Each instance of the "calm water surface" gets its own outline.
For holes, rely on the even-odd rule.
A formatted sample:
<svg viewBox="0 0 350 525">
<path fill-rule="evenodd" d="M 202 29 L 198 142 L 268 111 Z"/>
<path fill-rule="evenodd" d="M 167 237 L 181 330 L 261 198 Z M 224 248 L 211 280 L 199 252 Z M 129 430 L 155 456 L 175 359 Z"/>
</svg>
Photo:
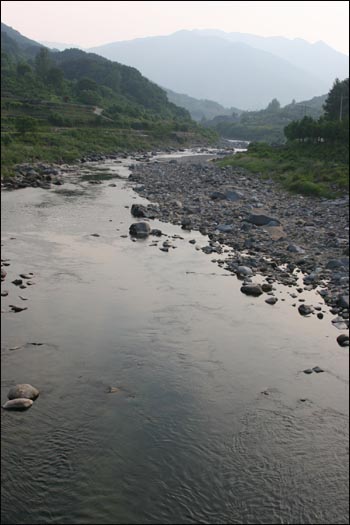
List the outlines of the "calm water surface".
<svg viewBox="0 0 350 525">
<path fill-rule="evenodd" d="M 184 239 L 173 240 L 177 248 L 163 254 L 152 240 L 132 242 L 126 235 L 133 220 L 127 207 L 142 200 L 125 180 L 114 180 L 118 187 L 110 187 L 108 179 L 100 185 L 67 184 L 48 191 L 32 188 L 2 194 L 2 257 L 11 259 L 4 288 L 10 292 L 2 301 L 2 365 L 1 402 L 5 402 L 9 387 L 16 383 L 31 383 L 42 392 L 29 411 L 22 413 L 1 411 L 2 421 L 2 524 L 214 523 L 348 523 L 348 349 L 336 345 L 337 330 L 329 323 L 332 316 L 326 311 L 324 320 L 302 318 L 291 304 L 290 289 L 278 288 L 279 302 L 274 306 L 265 305 L 264 297 L 252 298 L 240 294 L 240 282 L 187 242 L 194 237 L 203 246 L 207 240 L 198 233 L 186 232 L 173 225 L 151 221 L 169 235 L 180 234 Z M 33 272 L 35 284 L 22 291 L 10 282 L 22 272 Z M 8 304 L 26 305 L 29 309 L 17 314 L 8 312 Z M 108 162 L 103 166 L 125 176 L 127 168 Z M 302 370 L 318 365 L 326 372 L 306 376 Z M 304 296 L 315 304 L 321 300 L 310 292 Z M 107 393 L 108 386 L 119 387 L 116 393 Z M 25 303 L 17 295 L 29 298 Z"/>
</svg>

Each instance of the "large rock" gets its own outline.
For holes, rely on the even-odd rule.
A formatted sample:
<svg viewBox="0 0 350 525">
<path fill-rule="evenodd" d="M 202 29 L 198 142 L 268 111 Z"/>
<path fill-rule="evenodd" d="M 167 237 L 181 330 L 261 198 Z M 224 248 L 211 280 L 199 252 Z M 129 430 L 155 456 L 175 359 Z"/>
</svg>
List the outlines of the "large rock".
<svg viewBox="0 0 350 525">
<path fill-rule="evenodd" d="M 2 407 L 3 409 L 20 410 L 25 410 L 31 407 L 33 403 L 34 402 L 30 399 L 24 398 L 18 398 L 7 401 Z"/>
<path fill-rule="evenodd" d="M 301 304 L 298 308 L 300 315 L 306 316 L 312 314 L 314 310 L 312 306 L 304 305 L 306 304 Z"/>
<path fill-rule="evenodd" d="M 279 226 L 280 222 L 276 219 L 263 214 L 250 214 L 245 220 L 248 222 L 257 226 Z"/>
<path fill-rule="evenodd" d="M 138 204 L 132 204 L 131 209 L 131 214 L 135 217 L 140 218 L 144 218 L 148 217 L 148 215 L 146 207 L 142 205 Z"/>
<path fill-rule="evenodd" d="M 146 238 L 150 235 L 151 229 L 149 224 L 145 222 L 138 222 L 140 223 L 135 223 L 130 226 L 129 231 L 130 235 L 137 238 Z"/>
<path fill-rule="evenodd" d="M 248 285 L 243 285 L 240 290 L 241 290 L 241 292 L 247 295 L 255 296 L 259 296 L 264 293 L 260 285 L 256 284 L 246 284 Z"/>
<path fill-rule="evenodd" d="M 342 334 L 338 336 L 337 339 L 338 344 L 343 347 L 348 346 L 349 346 L 349 336 L 345 335 L 346 334 Z"/>
<path fill-rule="evenodd" d="M 32 400 L 35 400 L 39 395 L 39 390 L 29 384 L 17 384 L 9 390 L 7 397 L 11 400 L 13 399 L 24 398 Z"/>
<path fill-rule="evenodd" d="M 233 230 L 233 225 L 227 224 L 220 224 L 216 226 L 216 230 L 223 233 L 231 233 Z"/>
</svg>

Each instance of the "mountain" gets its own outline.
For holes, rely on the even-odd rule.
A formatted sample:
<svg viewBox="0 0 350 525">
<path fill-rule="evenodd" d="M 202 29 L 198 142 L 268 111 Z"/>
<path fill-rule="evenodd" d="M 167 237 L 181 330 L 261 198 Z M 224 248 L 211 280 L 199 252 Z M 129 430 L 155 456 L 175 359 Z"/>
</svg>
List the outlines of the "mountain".
<svg viewBox="0 0 350 525">
<path fill-rule="evenodd" d="M 17 31 L 2 23 L 1 27 L 2 43 L 2 52 L 10 63 L 6 70 L 6 60 L 2 61 L 5 72 L 2 85 L 6 91 L 17 90 L 17 94 L 27 91 L 28 95 L 31 88 L 36 89 L 46 96 L 52 87 L 50 78 L 56 77 L 56 87 L 58 87 L 58 69 L 67 82 L 65 87 L 71 98 L 85 102 L 81 99 L 96 99 L 90 104 L 112 105 L 119 101 L 122 105 L 129 104 L 136 104 L 135 113 L 140 113 L 141 109 L 156 112 L 159 117 L 180 117 L 189 119 L 189 115 L 183 108 L 179 108 L 168 101 L 166 94 L 161 88 L 144 77 L 134 68 L 110 61 L 98 55 L 82 51 L 78 49 L 70 49 L 63 51 L 50 51 L 40 44 L 23 36 Z M 31 71 L 32 75 L 24 73 L 18 75 L 18 68 L 11 67 L 11 61 L 18 62 L 28 60 L 27 66 Z M 42 52 L 42 67 L 47 70 L 39 75 L 37 71 L 37 55 Z M 78 83 L 77 86 L 68 84 L 69 82 Z M 57 70 L 54 75 L 51 70 Z"/>
<path fill-rule="evenodd" d="M 2 25 L 1 90 L 2 153 L 1 158 L 2 175 L 12 175 L 14 164 L 31 161 L 68 162 L 93 153 L 113 153 L 123 151 L 148 150 L 168 146 L 176 147 L 195 144 L 202 145 L 217 139 L 216 133 L 195 123 L 186 110 L 169 102 L 165 91 L 142 75 L 137 69 L 111 61 L 98 55 L 75 49 L 68 49 L 64 51 L 52 51 L 36 42 L 27 39 L 8 26 Z"/>
<path fill-rule="evenodd" d="M 16 59 L 29 58 L 33 58 L 38 52 L 42 45 L 35 41 L 23 36 L 19 32 L 7 25 L 1 22 L 1 47 L 3 52 L 6 48 L 6 53 Z"/>
<path fill-rule="evenodd" d="M 39 42 L 46 47 L 53 50 L 59 51 L 63 51 L 66 49 L 70 49 L 74 48 L 75 49 L 79 49 L 83 50 L 83 48 L 82 47 L 75 44 L 70 44 L 55 42 L 43 41 Z"/>
<path fill-rule="evenodd" d="M 180 31 L 171 35 L 145 38 L 114 43 L 96 47 L 91 50 L 107 58 L 136 67 L 147 77 L 170 90 L 188 95 L 196 98 L 213 100 L 227 107 L 235 106 L 245 109 L 255 109 L 265 107 L 274 96 L 284 105 L 294 100 L 304 100 L 316 95 L 321 95 L 329 90 L 331 86 L 328 77 L 320 79 L 313 74 L 283 58 L 264 50 L 255 48 L 243 42 L 234 42 L 221 36 L 201 34 L 197 31 Z"/>
<path fill-rule="evenodd" d="M 238 116 L 243 111 L 234 107 L 228 108 L 224 107 L 218 103 L 211 100 L 201 100 L 188 96 L 188 95 L 176 93 L 168 89 L 165 89 L 168 97 L 168 100 L 178 106 L 185 108 L 190 113 L 192 118 L 197 121 L 208 120 L 212 119 L 217 116 L 225 115 L 230 116 L 235 112 Z"/>
<path fill-rule="evenodd" d="M 336 77 L 343 79 L 349 76 L 349 57 L 346 55 L 337 51 L 321 41 L 319 41 L 313 44 L 299 38 L 293 39 L 277 36 L 271 37 L 265 37 L 244 33 L 235 32 L 229 33 L 218 30 L 193 30 L 195 34 L 207 36 L 214 36 L 219 37 L 231 42 L 239 42 L 244 43 L 254 48 L 268 52 L 289 62 L 295 66 L 303 69 L 316 77 L 321 81 L 326 81 L 331 87 Z"/>
</svg>

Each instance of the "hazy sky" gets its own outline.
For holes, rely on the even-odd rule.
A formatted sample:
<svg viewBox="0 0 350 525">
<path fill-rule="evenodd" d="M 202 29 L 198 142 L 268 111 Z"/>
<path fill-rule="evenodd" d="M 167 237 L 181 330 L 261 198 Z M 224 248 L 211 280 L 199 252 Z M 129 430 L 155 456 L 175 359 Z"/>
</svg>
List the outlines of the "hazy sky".
<svg viewBox="0 0 350 525">
<path fill-rule="evenodd" d="M 349 54 L 349 1 L 223 1 L 216 1 L 47 1 L 1 1 L 1 18 L 4 23 L 16 29 L 26 36 L 38 41 L 62 42 L 87 47 L 91 47 L 116 41 L 155 35 L 166 35 L 181 29 L 221 29 L 228 32 L 240 32 L 251 33 L 263 36 L 284 36 L 290 38 L 302 38 L 310 42 L 321 40 L 343 53 Z"/>
</svg>

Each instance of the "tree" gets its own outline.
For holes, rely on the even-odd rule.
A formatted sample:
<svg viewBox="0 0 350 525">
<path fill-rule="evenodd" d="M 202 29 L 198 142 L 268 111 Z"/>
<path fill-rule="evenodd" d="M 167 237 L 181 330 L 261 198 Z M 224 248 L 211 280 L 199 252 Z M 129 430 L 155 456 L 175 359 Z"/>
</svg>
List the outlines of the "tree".
<svg viewBox="0 0 350 525">
<path fill-rule="evenodd" d="M 47 75 L 47 80 L 51 85 L 57 89 L 61 89 L 62 88 L 64 75 L 62 70 L 56 67 L 52 67 L 48 70 Z"/>
<path fill-rule="evenodd" d="M 329 120 L 342 120 L 348 118 L 349 112 L 349 77 L 341 82 L 337 77 L 334 83 L 332 88 L 328 94 L 327 98 L 323 107 L 325 112 L 325 118 Z"/>
<path fill-rule="evenodd" d="M 280 109 L 280 104 L 279 102 L 275 97 L 268 105 L 266 109 L 266 111 L 272 112 L 275 113 L 279 111 Z"/>
<path fill-rule="evenodd" d="M 27 74 L 32 72 L 32 70 L 29 64 L 24 62 L 21 62 L 17 64 L 17 72 L 18 76 L 24 76 Z"/>
<path fill-rule="evenodd" d="M 47 48 L 42 47 L 36 56 L 35 61 L 35 67 L 37 75 L 43 80 L 46 80 L 48 72 L 51 66 L 51 61 L 49 56 L 49 52 Z"/>
</svg>

